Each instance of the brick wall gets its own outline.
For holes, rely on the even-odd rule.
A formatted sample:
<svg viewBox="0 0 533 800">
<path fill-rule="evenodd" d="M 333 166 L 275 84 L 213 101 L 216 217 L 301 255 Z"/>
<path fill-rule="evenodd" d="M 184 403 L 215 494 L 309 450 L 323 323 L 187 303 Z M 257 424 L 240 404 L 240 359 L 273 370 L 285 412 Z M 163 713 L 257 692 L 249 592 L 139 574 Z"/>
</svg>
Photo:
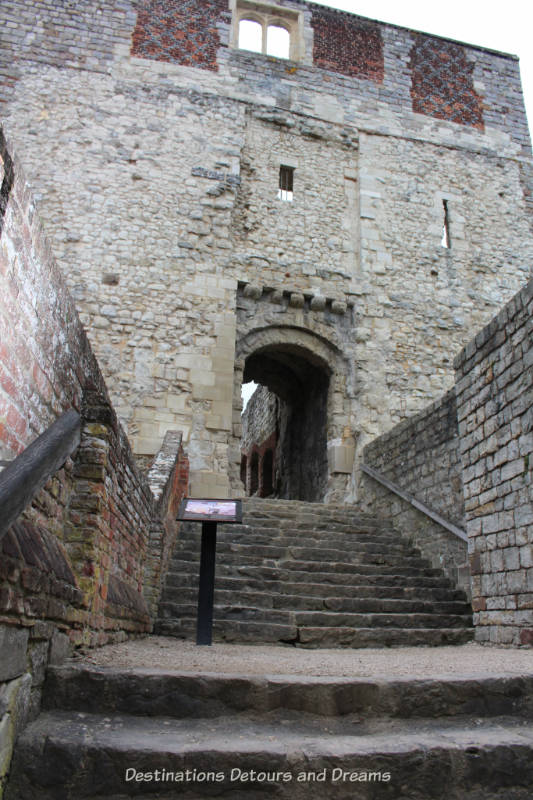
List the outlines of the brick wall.
<svg viewBox="0 0 533 800">
<path fill-rule="evenodd" d="M 138 14 L 132 42 L 132 55 L 140 57 L 218 71 L 217 52 L 221 44 L 217 23 L 220 18 L 228 17 L 228 0 L 141 0 L 138 7 Z"/>
<path fill-rule="evenodd" d="M 461 440 L 465 502 L 477 641 L 518 645 L 533 644 L 533 371 L 533 282 L 529 282 L 456 358 L 458 416 Z"/>
<path fill-rule="evenodd" d="M 152 566 L 156 552 L 164 565 L 176 536 L 175 507 L 186 487 L 187 471 L 180 440 L 158 467 L 156 496 L 138 471 L 131 449 L 109 400 L 104 380 L 38 219 L 30 189 L 0 127 L 0 293 L 0 452 L 2 460 L 13 460 L 64 411 L 74 407 L 82 416 L 81 444 L 0 541 L 0 797 L 14 740 L 27 718 L 37 712 L 46 665 L 65 657 L 72 646 L 94 646 L 151 630 L 150 610 L 158 596 L 161 573 Z"/>
<path fill-rule="evenodd" d="M 311 23 L 314 31 L 314 44 L 313 61 L 316 66 L 342 74 L 382 82 L 384 74 L 384 66 L 383 43 L 379 24 L 349 14 L 323 8 L 319 10 L 314 6 Z"/>
<path fill-rule="evenodd" d="M 462 528 L 464 524 L 464 510 L 462 488 L 460 452 L 455 393 L 452 389 L 442 398 L 417 415 L 406 420 L 365 447 L 363 454 L 364 463 L 373 468 L 394 484 L 431 508 L 447 520 Z M 469 592 L 469 575 L 465 566 L 467 554 L 465 542 L 368 476 L 363 477 L 362 502 L 369 511 L 393 517 L 396 526 L 406 533 L 433 565 L 441 568 L 459 586 Z"/>
</svg>

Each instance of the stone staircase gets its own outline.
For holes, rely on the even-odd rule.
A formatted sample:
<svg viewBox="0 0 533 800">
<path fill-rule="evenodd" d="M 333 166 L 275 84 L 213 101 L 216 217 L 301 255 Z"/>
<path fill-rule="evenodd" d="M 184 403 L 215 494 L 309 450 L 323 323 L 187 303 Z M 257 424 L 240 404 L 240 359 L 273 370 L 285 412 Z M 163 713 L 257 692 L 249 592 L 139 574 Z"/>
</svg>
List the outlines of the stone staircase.
<svg viewBox="0 0 533 800">
<path fill-rule="evenodd" d="M 243 525 L 218 525 L 213 640 L 232 642 L 284 643 L 306 647 L 357 647 L 459 644 L 472 639 L 471 609 L 463 592 L 455 590 L 439 569 L 434 569 L 385 521 L 362 515 L 352 508 L 291 501 L 273 501 L 249 499 L 244 502 Z M 156 633 L 193 639 L 195 632 L 201 525 L 184 523 L 170 565 L 156 623 Z"/>
<path fill-rule="evenodd" d="M 467 677 L 420 679 L 289 676 L 250 676 L 245 674 L 175 673 L 146 669 L 119 669 L 82 665 L 68 665 L 49 669 L 43 698 L 44 710 L 26 729 L 18 741 L 5 800 L 115 800 L 183 797 L 189 800 L 223 797 L 229 800 L 304 800 L 530 800 L 533 783 L 533 676 Z"/>
</svg>

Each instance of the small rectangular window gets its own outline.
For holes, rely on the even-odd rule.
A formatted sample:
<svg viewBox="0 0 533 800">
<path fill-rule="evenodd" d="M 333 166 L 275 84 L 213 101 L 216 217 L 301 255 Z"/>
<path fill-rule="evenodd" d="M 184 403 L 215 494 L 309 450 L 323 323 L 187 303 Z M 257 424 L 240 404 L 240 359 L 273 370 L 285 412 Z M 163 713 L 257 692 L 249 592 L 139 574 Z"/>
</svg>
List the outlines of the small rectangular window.
<svg viewBox="0 0 533 800">
<path fill-rule="evenodd" d="M 278 198 L 284 201 L 293 202 L 293 196 L 294 168 L 289 166 L 281 165 L 279 173 L 279 181 Z"/>
</svg>

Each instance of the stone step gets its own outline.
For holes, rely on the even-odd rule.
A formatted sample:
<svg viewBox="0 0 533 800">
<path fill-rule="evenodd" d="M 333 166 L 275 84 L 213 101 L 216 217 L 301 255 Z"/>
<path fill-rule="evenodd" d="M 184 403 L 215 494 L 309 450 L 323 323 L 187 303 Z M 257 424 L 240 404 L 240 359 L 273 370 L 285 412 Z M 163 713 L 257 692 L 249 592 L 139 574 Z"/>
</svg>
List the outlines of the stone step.
<svg viewBox="0 0 533 800">
<path fill-rule="evenodd" d="M 335 564 L 343 564 L 347 567 L 354 565 L 369 566 L 382 565 L 386 567 L 393 567 L 419 569 L 431 569 L 428 561 L 418 556 L 402 555 L 396 554 L 356 552 L 351 549 L 344 551 L 328 549 L 314 549 L 297 547 L 249 546 L 237 544 L 227 545 L 223 543 L 217 549 L 218 562 L 226 564 L 246 564 L 273 563 L 280 564 L 294 563 L 296 570 L 300 568 L 299 564 L 310 563 L 321 565 L 325 562 Z M 189 550 L 179 546 L 172 559 L 172 565 L 183 561 L 198 562 L 200 557 L 199 550 Z"/>
<path fill-rule="evenodd" d="M 291 559 L 272 560 L 262 565 L 251 559 L 247 562 L 231 564 L 223 562 L 217 562 L 216 569 L 217 573 L 223 575 L 231 574 L 236 570 L 241 574 L 254 574 L 258 576 L 268 577 L 272 571 L 276 570 L 285 577 L 298 575 L 299 579 L 303 579 L 303 575 L 314 576 L 323 576 L 332 575 L 337 577 L 354 575 L 365 576 L 405 578 L 409 577 L 420 578 L 434 578 L 438 580 L 442 574 L 440 570 L 426 567 L 403 567 L 398 565 L 376 564 L 355 564 L 344 562 L 299 561 Z M 198 568 L 198 561 L 194 559 L 173 558 L 170 565 L 170 570 L 174 572 L 195 572 Z"/>
<path fill-rule="evenodd" d="M 276 530 L 290 536 L 307 535 L 325 538 L 337 535 L 350 535 L 370 539 L 382 537 L 391 541 L 398 540 L 398 533 L 394 528 L 384 525 L 361 525 L 349 520 L 336 522 L 325 519 L 312 522 L 296 519 L 257 518 L 248 517 L 243 520 L 242 528 L 249 528 L 259 532 Z M 225 533 L 240 526 L 235 526 L 224 527 L 222 523 L 218 528 L 218 532 Z"/>
<path fill-rule="evenodd" d="M 473 639 L 473 628 L 456 627 L 448 629 L 442 628 L 420 628 L 416 629 L 398 628 L 374 628 L 360 629 L 336 627 L 328 628 L 322 627 L 303 627 L 298 629 L 298 644 L 303 647 L 316 648 L 346 647 L 357 648 L 394 647 L 407 647 L 424 646 L 428 647 L 456 645 L 465 644 Z"/>
<path fill-rule="evenodd" d="M 48 712 L 29 725 L 19 740 L 6 800 L 74 800 L 81 798 L 165 798 L 183 796 L 193 800 L 214 796 L 240 797 L 250 800 L 268 796 L 280 800 L 370 798 L 429 798 L 437 800 L 530 800 L 533 781 L 533 732 L 526 721 L 506 716 L 477 721 L 471 717 L 436 720 L 369 721 L 349 717 L 336 726 L 332 720 L 283 712 L 249 718 L 238 715 L 206 720 L 180 719 L 126 715 L 105 715 L 74 712 Z M 350 782 L 360 774 L 378 774 L 384 783 L 363 784 Z M 160 779 L 166 774 L 174 776 L 172 782 Z M 158 780 L 154 781 L 154 771 L 159 769 Z M 206 770 L 213 776 L 206 781 Z M 135 779 L 143 773 L 144 781 Z"/>
<path fill-rule="evenodd" d="M 262 714 L 282 710 L 323 716 L 344 718 L 351 714 L 364 714 L 366 718 L 387 716 L 393 718 L 411 719 L 416 717 L 439 718 L 467 714 L 482 718 L 504 714 L 530 719 L 533 713 L 533 676 L 462 677 L 421 679 L 385 677 L 379 678 L 247 675 L 243 664 L 243 674 L 198 674 L 103 667 L 73 664 L 48 669 L 43 695 L 43 709 L 48 710 L 74 710 L 91 713 L 127 713 L 137 715 L 210 718 L 241 712 Z"/>
<path fill-rule="evenodd" d="M 277 609 L 237 604 L 223 605 L 216 603 L 214 609 L 214 617 L 218 622 L 231 621 L 250 621 L 268 624 L 296 625 L 298 627 L 338 627 L 370 628 L 374 626 L 381 628 L 406 628 L 410 629 L 471 627 L 472 623 L 471 615 L 428 613 L 353 613 L 348 612 Z M 175 604 L 167 601 L 162 603 L 160 615 L 162 619 L 169 618 L 196 617 L 197 603 L 187 604 L 183 602 Z"/>
<path fill-rule="evenodd" d="M 294 625 L 277 623 L 273 624 L 252 620 L 222 620 L 215 618 L 213 622 L 213 639 L 220 642 L 261 643 L 280 643 L 312 648 L 348 647 L 357 648 L 380 647 L 457 645 L 471 641 L 473 633 L 472 628 L 461 627 L 445 628 L 417 628 L 411 629 L 394 627 L 384 628 L 375 627 L 369 628 L 335 627 L 298 627 Z M 193 638 L 196 630 L 196 611 L 194 616 L 164 619 L 158 619 L 155 630 L 157 634 L 187 639 Z"/>
<path fill-rule="evenodd" d="M 236 592 L 228 589 L 215 588 L 215 605 L 228 605 L 237 601 L 241 605 L 253 606 L 260 608 L 299 610 L 324 610 L 340 612 L 371 613 L 412 613 L 471 614 L 471 608 L 467 602 L 454 600 L 436 601 L 417 599 L 362 597 L 338 597 L 334 595 L 323 596 L 283 594 L 281 586 L 279 592 L 249 591 Z M 183 588 L 181 585 L 174 593 L 167 591 L 166 599 L 160 607 L 165 608 L 166 603 L 177 603 L 192 604 L 197 602 L 198 587 Z"/>
<path fill-rule="evenodd" d="M 432 567 L 426 559 L 393 529 L 389 521 L 362 515 L 358 509 L 305 503 L 247 500 L 244 504 L 243 525 L 219 527 L 217 546 L 215 615 L 215 636 L 226 641 L 288 642 L 306 646 L 373 646 L 401 644 L 437 644 L 468 639 L 471 634 L 471 612 L 462 594 L 456 592 L 440 570 Z M 180 531 L 180 537 L 170 562 L 156 628 L 157 632 L 180 636 L 192 635 L 195 628 L 201 526 L 186 523 Z"/>
<path fill-rule="evenodd" d="M 373 585 L 380 586 L 385 585 L 399 587 L 410 587 L 418 589 L 429 588 L 450 589 L 450 583 L 448 579 L 442 576 L 422 576 L 417 572 L 411 575 L 382 574 L 384 573 L 369 574 L 361 571 L 353 572 L 345 572 L 338 574 L 333 571 L 329 572 L 303 572 L 297 573 L 293 570 L 287 570 L 276 567 L 235 566 L 229 567 L 223 564 L 216 564 L 216 585 L 220 585 L 220 581 L 226 579 L 241 580 L 247 582 L 252 579 L 262 585 L 265 581 L 274 582 L 280 582 L 284 585 L 288 585 L 297 579 L 301 586 L 307 583 L 320 583 L 326 586 L 339 585 L 356 587 L 360 585 L 369 586 Z M 198 564 L 190 562 L 185 562 L 179 571 L 172 570 L 168 575 L 176 580 L 189 580 L 198 581 Z"/>
<path fill-rule="evenodd" d="M 236 577 L 227 577 L 216 575 L 215 591 L 228 591 L 234 597 L 245 592 L 265 592 L 271 596 L 286 593 L 294 597 L 299 595 L 319 597 L 333 597 L 358 598 L 421 599 L 425 601 L 451 601 L 466 602 L 466 597 L 461 590 L 449 588 L 449 583 L 444 579 L 446 585 L 437 587 L 408 585 L 402 581 L 399 585 L 388 585 L 387 583 L 371 584 L 344 585 L 340 583 L 313 583 L 305 581 L 294 582 L 248 578 L 240 576 Z M 198 572 L 189 574 L 171 573 L 167 574 L 167 587 L 165 597 L 175 593 L 179 598 L 181 591 L 192 589 L 196 594 L 198 587 Z"/>
<path fill-rule="evenodd" d="M 345 553 L 349 550 L 365 553 L 396 553 L 401 556 L 405 555 L 409 556 L 420 555 L 420 551 L 395 537 L 388 540 L 361 539 L 358 534 L 343 534 L 336 536 L 321 537 L 303 536 L 288 536 L 279 532 L 269 534 L 265 536 L 251 529 L 249 531 L 237 531 L 229 533 L 217 534 L 217 548 L 237 545 L 248 548 L 270 547 L 275 548 L 288 548 L 297 547 L 321 550 L 332 549 Z M 189 550 L 199 550 L 201 539 L 200 532 L 194 533 L 182 531 L 179 536 L 178 547 Z"/>
</svg>

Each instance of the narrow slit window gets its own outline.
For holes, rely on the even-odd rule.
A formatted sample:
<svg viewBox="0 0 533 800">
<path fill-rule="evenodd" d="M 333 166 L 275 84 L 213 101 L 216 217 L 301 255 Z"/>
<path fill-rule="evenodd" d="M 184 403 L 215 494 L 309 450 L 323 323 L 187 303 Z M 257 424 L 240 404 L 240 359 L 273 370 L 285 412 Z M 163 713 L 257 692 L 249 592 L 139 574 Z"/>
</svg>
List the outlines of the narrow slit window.
<svg viewBox="0 0 533 800">
<path fill-rule="evenodd" d="M 442 233 L 441 246 L 449 250 L 451 246 L 450 231 L 449 213 L 448 204 L 448 200 L 443 200 L 443 228 Z"/>
<path fill-rule="evenodd" d="M 279 181 L 278 198 L 284 201 L 293 202 L 294 168 L 289 166 L 281 165 L 279 175 Z"/>
</svg>

